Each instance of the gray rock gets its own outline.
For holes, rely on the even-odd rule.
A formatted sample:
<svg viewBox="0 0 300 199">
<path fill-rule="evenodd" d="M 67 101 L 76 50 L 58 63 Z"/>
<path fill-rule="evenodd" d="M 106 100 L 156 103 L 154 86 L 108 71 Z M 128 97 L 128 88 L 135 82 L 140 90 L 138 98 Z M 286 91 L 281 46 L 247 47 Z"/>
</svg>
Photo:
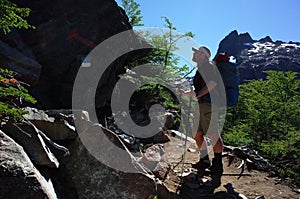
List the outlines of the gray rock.
<svg viewBox="0 0 300 199">
<path fill-rule="evenodd" d="M 19 124 L 15 124 L 11 122 L 8 122 L 3 128 L 7 135 L 11 137 L 16 142 L 23 147 L 25 152 L 26 152 L 33 163 L 38 165 L 51 167 L 52 168 L 58 168 L 59 164 L 58 160 L 56 158 L 52 153 L 49 148 L 44 141 L 42 137 L 38 134 L 36 132 L 31 126 L 25 123 Z"/>
<path fill-rule="evenodd" d="M 74 139 L 79 135 L 77 135 L 75 127 L 68 122 L 67 119 L 72 120 L 72 118 L 67 116 L 63 117 L 65 115 L 59 115 L 58 113 L 56 118 L 48 116 L 44 111 L 35 109 L 36 108 L 29 108 L 29 107 L 25 109 L 29 112 L 28 114 L 24 116 L 24 118 L 30 121 L 39 129 L 49 137 L 50 139 L 55 140 L 61 140 Z"/>
<path fill-rule="evenodd" d="M 127 151 L 116 134 L 98 124 L 94 124 L 77 116 L 76 121 L 76 126 L 80 126 L 77 130 L 80 136 L 77 139 L 73 140 L 69 147 L 71 156 L 62 157 L 60 160 L 61 164 L 64 165 L 65 171 L 71 176 L 76 188 L 79 198 L 111 198 L 128 199 L 153 197 L 153 193 L 156 193 L 154 176 L 145 173 L 145 170 L 138 164 L 134 158 L 134 156 Z M 164 198 L 172 198 L 172 193 L 162 184 L 158 182 L 158 195 L 164 195 Z M 126 172 L 129 167 L 136 171 L 135 173 L 130 171 Z M 118 168 L 112 166 L 115 161 Z"/>
<path fill-rule="evenodd" d="M 300 194 L 300 188 L 294 188 L 293 191 Z"/>
<path fill-rule="evenodd" d="M 170 164 L 164 155 L 165 152 L 163 148 L 163 145 L 159 144 L 156 144 L 146 149 L 146 151 L 144 152 L 142 157 L 139 161 L 144 165 L 150 170 L 152 171 L 157 178 L 161 179 L 165 179 L 168 173 L 171 168 L 171 166 Z"/>
<path fill-rule="evenodd" d="M 50 179 L 46 180 L 34 166 L 27 155 L 24 151 L 22 147 L 16 143 L 9 137 L 4 133 L 0 131 L 0 183 L 0 198 L 14 198 L 23 199 L 40 198 L 53 199 L 57 198 L 56 194 L 54 190 Z"/>
<path fill-rule="evenodd" d="M 164 127 L 166 130 L 169 130 L 173 128 L 175 124 L 175 118 L 173 114 L 169 112 L 165 114 L 165 119 L 166 121 Z"/>
</svg>

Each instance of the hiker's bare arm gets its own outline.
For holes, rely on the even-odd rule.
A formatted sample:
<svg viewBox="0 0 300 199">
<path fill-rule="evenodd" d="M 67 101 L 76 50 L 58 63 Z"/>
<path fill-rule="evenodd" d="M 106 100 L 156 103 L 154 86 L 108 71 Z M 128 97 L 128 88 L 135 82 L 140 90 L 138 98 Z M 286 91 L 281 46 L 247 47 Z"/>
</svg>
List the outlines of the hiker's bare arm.
<svg viewBox="0 0 300 199">
<path fill-rule="evenodd" d="M 211 81 L 208 82 L 206 86 L 201 89 L 198 93 L 198 95 L 196 97 L 199 99 L 210 92 L 217 84 L 216 82 L 211 80 Z"/>
</svg>

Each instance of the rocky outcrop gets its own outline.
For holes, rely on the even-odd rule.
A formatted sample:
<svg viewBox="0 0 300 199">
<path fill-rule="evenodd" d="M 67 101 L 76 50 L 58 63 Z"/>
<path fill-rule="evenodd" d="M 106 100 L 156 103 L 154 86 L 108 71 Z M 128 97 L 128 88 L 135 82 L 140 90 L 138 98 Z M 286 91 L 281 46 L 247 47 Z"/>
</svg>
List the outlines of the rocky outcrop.
<svg viewBox="0 0 300 199">
<path fill-rule="evenodd" d="M 124 143 L 115 133 L 101 126 L 101 125 L 90 122 L 86 113 L 76 112 L 77 119 L 75 121 L 78 133 L 80 136 L 71 142 L 69 142 L 68 148 L 70 151 L 70 156 L 65 156 L 58 158 L 65 171 L 71 178 L 75 186 L 79 198 L 151 198 L 156 191 L 158 195 L 171 195 L 163 184 L 156 182 L 154 176 L 149 175 L 142 165 L 136 161 L 132 154 L 128 153 Z"/>
<path fill-rule="evenodd" d="M 35 198 L 56 199 L 57 197 L 52 184 L 51 180 L 46 180 L 34 166 L 27 155 L 24 151 L 22 147 L 14 142 L 13 140 L 0 130 L 0 189 L 0 198 L 16 198 L 20 199 Z"/>
<path fill-rule="evenodd" d="M 31 8 L 31 12 L 28 18 L 28 22 L 36 27 L 35 29 L 25 30 L 26 29 L 15 30 L 11 33 L 6 35 L 0 35 L 0 40 L 10 49 L 9 54 L 1 54 L 6 56 L 5 62 L 0 60 L 0 65 L 4 64 L 9 66 L 14 65 L 13 69 L 19 67 L 26 68 L 28 65 L 33 68 L 41 69 L 41 73 L 32 73 L 30 75 L 40 79 L 37 84 L 33 89 L 32 93 L 38 100 L 40 108 L 46 109 L 71 108 L 73 83 L 79 68 L 83 60 L 89 53 L 93 49 L 103 41 L 120 32 L 132 29 L 124 12 L 117 4 L 114 0 L 105 0 L 101 1 L 93 0 L 88 1 L 80 0 L 75 2 L 72 0 L 56 1 L 44 0 L 40 1 L 36 0 L 30 1 L 13 0 L 18 6 Z M 96 93 L 99 98 L 97 107 L 101 111 L 106 111 L 105 108 L 108 104 L 112 90 L 119 74 L 124 72 L 122 66 L 128 61 L 145 55 L 145 52 L 142 51 L 129 53 L 121 57 L 112 64 L 106 74 L 103 75 L 103 81 L 99 83 L 99 91 Z M 132 42 L 145 43 L 142 37 L 133 34 L 127 39 L 128 46 Z M 23 56 L 27 63 L 14 63 L 14 52 Z"/>
<path fill-rule="evenodd" d="M 90 154 L 84 146 L 79 138 L 68 147 L 70 151 L 71 155 L 64 158 L 60 159 L 61 163 L 65 169 L 64 170 L 72 180 L 76 188 L 79 198 L 122 198 L 127 199 L 132 198 L 147 198 L 155 192 L 155 181 L 150 177 L 142 173 L 129 173 L 116 170 L 105 165 Z M 120 159 L 120 157 L 116 156 L 109 158 L 113 159 Z M 120 164 L 126 164 L 128 163 L 120 162 Z"/>
<path fill-rule="evenodd" d="M 30 158 L 35 164 L 44 177 L 50 180 L 53 184 L 55 191 L 59 198 L 131 198 L 153 198 L 156 193 L 160 198 L 171 199 L 174 193 L 168 190 L 164 184 L 156 178 L 164 179 L 171 166 L 163 156 L 163 150 L 162 145 L 158 145 L 148 148 L 145 152 L 145 156 L 137 149 L 133 152 L 129 152 L 130 147 L 127 147 L 126 141 L 126 137 L 119 135 L 100 125 L 89 121 L 89 117 L 87 112 L 78 110 L 73 112 L 69 110 L 51 110 L 44 112 L 40 110 L 26 108 L 30 113 L 24 117 L 33 124 L 35 122 L 43 128 L 46 136 L 54 138 L 63 146 L 68 148 L 68 156 L 55 148 L 47 142 L 28 124 L 9 124 L 4 126 L 6 134 L 13 136 L 15 140 L 21 144 Z M 49 164 L 49 157 L 54 157 L 58 164 L 54 168 Z M 68 126 L 74 126 L 76 123 L 76 136 L 74 137 Z M 0 136 L 0 154 L 2 144 L 6 140 Z M 55 125 L 56 121 L 66 126 Z M 3 144 L 3 150 L 9 145 Z M 44 164 L 46 159 L 48 164 Z M 13 179 L 10 181 L 15 181 L 18 179 Z M 44 128 L 42 124 L 46 124 Z M 50 132 L 58 132 L 54 134 Z M 140 157 L 144 157 L 142 161 Z"/>
<path fill-rule="evenodd" d="M 220 42 L 219 46 L 218 53 L 222 52 L 226 52 L 230 55 L 234 56 L 239 66 L 240 83 L 242 83 L 246 80 L 258 79 L 267 77 L 264 71 L 268 70 L 287 71 L 292 71 L 300 73 L 300 42 L 290 42 L 274 41 L 268 36 L 259 40 L 253 40 L 249 34 L 250 33 L 239 34 L 236 30 L 233 31 Z"/>
</svg>

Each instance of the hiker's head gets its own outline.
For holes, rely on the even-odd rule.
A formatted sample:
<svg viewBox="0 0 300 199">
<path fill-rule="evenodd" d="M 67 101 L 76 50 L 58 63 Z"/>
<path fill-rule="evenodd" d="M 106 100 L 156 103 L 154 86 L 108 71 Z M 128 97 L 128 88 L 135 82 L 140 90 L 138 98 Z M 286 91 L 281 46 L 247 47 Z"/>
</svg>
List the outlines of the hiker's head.
<svg viewBox="0 0 300 199">
<path fill-rule="evenodd" d="M 203 46 L 198 47 L 200 48 L 196 48 L 192 47 L 192 49 L 194 52 L 193 57 L 193 61 L 197 62 L 197 63 L 209 60 L 210 56 L 211 56 L 211 52 L 210 51 L 207 47 Z"/>
</svg>

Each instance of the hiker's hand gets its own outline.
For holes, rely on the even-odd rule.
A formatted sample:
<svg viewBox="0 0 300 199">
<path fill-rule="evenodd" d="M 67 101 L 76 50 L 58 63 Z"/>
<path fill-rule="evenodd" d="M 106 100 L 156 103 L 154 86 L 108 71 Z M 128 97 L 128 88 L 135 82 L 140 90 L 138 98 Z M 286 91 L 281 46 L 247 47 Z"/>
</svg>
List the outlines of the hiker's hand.
<svg viewBox="0 0 300 199">
<path fill-rule="evenodd" d="M 179 89 L 177 91 L 179 95 L 184 96 L 186 96 L 190 98 L 195 97 L 195 94 L 193 90 L 191 90 L 188 92 L 184 92 L 183 90 Z"/>
</svg>

